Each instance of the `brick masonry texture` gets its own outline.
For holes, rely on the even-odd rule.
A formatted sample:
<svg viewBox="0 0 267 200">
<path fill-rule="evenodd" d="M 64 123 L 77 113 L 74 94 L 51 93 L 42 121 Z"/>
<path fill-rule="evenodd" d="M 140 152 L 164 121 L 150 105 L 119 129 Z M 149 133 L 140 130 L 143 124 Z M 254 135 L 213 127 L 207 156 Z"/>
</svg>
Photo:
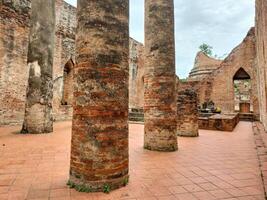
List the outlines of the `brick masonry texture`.
<svg viewBox="0 0 267 200">
<path fill-rule="evenodd" d="M 0 90 L 1 94 L 0 99 L 0 124 L 22 124 L 24 116 L 27 83 L 28 79 L 29 68 L 27 64 L 27 57 L 29 33 L 31 6 L 31 0 L 3 0 L 0 6 L 0 58 L 2 62 L 0 62 Z M 53 67 L 53 79 L 54 83 L 53 96 L 53 111 L 54 119 L 57 120 L 71 119 L 72 111 L 71 106 L 60 105 L 61 103 L 63 92 L 63 79 L 64 67 L 69 60 L 74 60 L 74 56 L 76 17 L 76 9 L 66 3 L 62 0 L 56 0 L 56 30 Z"/>
<path fill-rule="evenodd" d="M 234 88 L 233 79 L 236 74 L 242 67 L 251 78 L 251 105 L 252 105 L 254 114 L 258 117 L 259 109 L 259 105 L 257 89 L 257 72 L 255 64 L 256 58 L 256 44 L 255 29 L 251 28 L 247 35 L 241 44 L 234 48 L 232 52 L 223 60 L 218 68 L 214 67 L 214 71 L 205 77 L 191 77 L 185 85 L 187 84 L 195 89 L 198 95 L 200 104 L 202 104 L 206 101 L 211 100 L 214 102 L 216 107 L 220 107 L 223 113 L 230 113 L 234 112 L 235 105 L 234 96 Z M 214 64 L 214 60 L 211 60 L 211 64 Z M 209 61 L 205 57 L 205 62 Z M 198 61 L 199 64 L 202 61 Z"/>
<path fill-rule="evenodd" d="M 176 86 L 175 63 L 174 27 L 174 6 L 172 0 L 167 1 L 163 0 L 153 1 L 155 0 L 145 0 L 145 66 L 146 70 L 144 82 L 145 82 L 144 99 L 145 129 L 145 133 L 144 148 L 151 150 L 162 151 L 173 151 L 177 150 L 176 118 L 177 114 L 176 109 L 176 94 L 175 90 Z"/>
<path fill-rule="evenodd" d="M 179 90 L 177 98 L 177 132 L 178 136 L 180 136 L 195 137 L 199 135 L 198 130 L 198 100 L 197 93 L 192 89 L 187 89 L 183 90 Z"/>
<path fill-rule="evenodd" d="M 4 0 L 0 6 L 0 53 L 0 100 L 0 124 L 11 124 L 15 123 L 19 120 L 21 124 L 23 119 L 24 118 L 25 108 L 26 84 L 28 79 L 27 52 L 29 29 L 30 3 L 29 1 L 14 1 Z"/>
<path fill-rule="evenodd" d="M 22 124 L 24 115 L 27 83 L 28 77 L 27 54 L 29 30 L 29 23 L 31 8 L 31 0 L 4 0 L 0 8 L 0 26 L 2 31 L 0 33 L 0 58 L 3 62 L 0 62 L 0 124 Z M 54 120 L 70 120 L 72 117 L 72 96 L 73 66 L 75 63 L 75 45 L 76 15 L 77 9 L 62 0 L 56 0 L 56 30 L 54 56 L 53 69 L 53 79 L 54 83 L 53 92 L 53 116 Z M 129 108 L 143 108 L 144 74 L 144 45 L 130 38 L 130 56 L 129 60 L 130 64 L 130 76 L 129 95 L 130 97 Z M 70 73 L 66 76 L 63 75 L 66 70 Z"/>
<path fill-rule="evenodd" d="M 145 71 L 144 62 L 144 45 L 130 38 L 129 49 L 130 47 L 129 64 L 129 108 L 132 109 L 132 108 L 137 109 L 143 109 L 144 99 L 144 75 Z"/>
<path fill-rule="evenodd" d="M 22 131 L 24 133 L 48 133 L 53 132 L 52 101 L 53 99 L 53 76 L 52 72 L 53 66 L 53 58 L 55 27 L 55 2 L 52 0 L 42 1 L 44 0 L 34 0 L 32 3 L 30 26 L 30 33 L 29 40 L 27 61 L 29 69 L 29 75 L 26 99 L 25 116 Z"/>
<path fill-rule="evenodd" d="M 266 64 L 267 56 L 267 2 L 264 0 L 256 0 L 256 45 L 257 57 L 256 61 L 257 67 L 257 73 L 258 89 L 260 113 L 260 118 L 263 123 L 266 130 L 267 130 L 267 62 Z"/>
<path fill-rule="evenodd" d="M 202 52 L 201 51 L 197 53 L 195 60 L 194 66 L 189 75 L 189 80 L 201 80 L 204 78 L 208 77 L 214 70 L 218 69 L 220 65 L 222 62 L 222 60 L 218 60 L 213 58 L 206 55 Z"/>
<path fill-rule="evenodd" d="M 205 116 L 205 114 L 201 114 L 204 116 L 200 116 L 198 120 L 198 124 L 200 129 L 209 130 L 226 131 L 230 132 L 234 131 L 235 128 L 239 122 L 239 114 L 237 113 L 233 113 L 235 114 L 217 114 L 209 116 Z"/>
<path fill-rule="evenodd" d="M 77 55 L 74 70 L 74 90 L 73 113 L 72 136 L 71 151 L 70 174 L 70 181 L 78 185 L 82 185 L 89 188 L 93 191 L 102 191 L 105 186 L 111 189 L 115 189 L 124 186 L 128 179 L 128 167 L 129 163 L 128 142 L 128 89 L 129 69 L 128 65 L 129 49 L 129 1 L 125 0 L 111 0 L 107 1 L 78 1 L 76 48 Z"/>
<path fill-rule="evenodd" d="M 259 164 L 261 172 L 261 177 L 263 182 L 265 193 L 266 199 L 267 197 L 267 135 L 262 124 L 258 122 L 254 122 L 253 125 L 253 130 L 255 142 L 256 147 L 259 161 Z"/>
</svg>

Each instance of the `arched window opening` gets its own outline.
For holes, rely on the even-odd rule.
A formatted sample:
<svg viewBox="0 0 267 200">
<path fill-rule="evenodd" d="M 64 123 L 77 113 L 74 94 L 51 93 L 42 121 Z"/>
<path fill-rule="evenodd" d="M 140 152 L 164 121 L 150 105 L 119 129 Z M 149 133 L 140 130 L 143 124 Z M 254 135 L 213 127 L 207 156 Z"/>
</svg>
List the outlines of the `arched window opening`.
<svg viewBox="0 0 267 200">
<path fill-rule="evenodd" d="M 253 109 L 251 101 L 251 79 L 249 74 L 242 68 L 240 68 L 236 73 L 233 78 L 234 84 L 234 91 L 235 111 L 237 111 L 243 113 L 249 113 L 253 111 Z"/>
<path fill-rule="evenodd" d="M 64 67 L 63 82 L 63 88 L 62 101 L 62 105 L 72 105 L 73 97 L 73 68 L 74 64 L 72 60 L 70 59 L 66 64 Z"/>
</svg>

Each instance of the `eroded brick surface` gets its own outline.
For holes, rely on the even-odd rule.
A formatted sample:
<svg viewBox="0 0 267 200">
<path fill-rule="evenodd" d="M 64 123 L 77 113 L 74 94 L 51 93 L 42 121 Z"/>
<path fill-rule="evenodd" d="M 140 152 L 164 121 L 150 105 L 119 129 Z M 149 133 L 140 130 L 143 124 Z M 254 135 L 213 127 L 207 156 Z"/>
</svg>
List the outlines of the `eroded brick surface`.
<svg viewBox="0 0 267 200">
<path fill-rule="evenodd" d="M 257 89 L 257 73 L 255 64 L 256 60 L 256 40 L 255 29 L 251 28 L 247 35 L 241 43 L 237 47 L 233 49 L 230 53 L 223 61 L 210 58 L 206 56 L 197 55 L 195 66 L 192 71 L 191 75 L 188 82 L 189 87 L 193 87 L 196 91 L 198 95 L 200 104 L 203 104 L 204 102 L 212 100 L 215 104 L 215 106 L 221 108 L 222 112 L 227 113 L 231 113 L 235 111 L 235 101 L 234 84 L 233 79 L 235 75 L 241 68 L 250 76 L 251 82 L 250 104 L 257 119 L 259 111 L 259 103 Z"/>
<path fill-rule="evenodd" d="M 173 151 L 177 150 L 176 129 L 176 96 L 175 87 L 176 83 L 175 68 L 175 58 L 174 35 L 174 6 L 172 0 L 168 1 L 162 0 L 157 1 L 151 0 L 146 0 L 145 3 L 145 39 L 145 66 L 146 70 L 144 82 L 145 82 L 144 106 L 145 120 L 145 137 L 144 146 L 146 149 L 162 151 Z"/>
<path fill-rule="evenodd" d="M 55 2 L 51 0 L 44 1 L 40 0 L 34 0 L 31 5 L 32 9 L 31 16 L 31 22 L 27 60 L 29 71 L 29 75 L 26 100 L 25 116 L 22 131 L 24 133 L 49 133 L 53 131 L 52 101 L 53 97 L 53 58 L 55 28 Z"/>
<path fill-rule="evenodd" d="M 267 66 L 266 62 L 267 58 L 267 9 L 267 2 L 264 0 L 257 0 L 256 3 L 256 44 L 257 58 L 256 62 L 257 66 L 257 80 L 259 93 L 259 100 L 260 114 L 261 120 L 263 123 L 266 130 L 267 128 L 267 76 Z"/>
<path fill-rule="evenodd" d="M 192 89 L 186 89 L 184 90 L 179 90 L 177 98 L 177 134 L 180 136 L 195 137 L 199 135 L 198 130 L 198 100 L 196 92 Z"/>
<path fill-rule="evenodd" d="M 254 122 L 253 125 L 253 130 L 255 142 L 256 147 L 259 161 L 259 164 L 261 172 L 261 176 L 263 183 L 265 191 L 265 195 L 267 199 L 267 135 L 262 124 L 258 122 Z"/>
<path fill-rule="evenodd" d="M 2 62 L 0 62 L 0 125 L 11 124 L 22 124 L 24 116 L 25 110 L 26 90 L 28 78 L 29 67 L 27 64 L 27 57 L 30 20 L 31 6 L 31 0 L 4 0 L 0 6 L 0 58 Z M 76 22 L 76 9 L 62 0 L 56 0 L 56 29 L 53 65 L 53 82 L 54 86 L 53 91 L 53 118 L 56 120 L 60 120 L 71 119 L 72 114 L 72 110 L 71 106 L 61 104 L 64 86 L 63 82 L 64 67 L 70 60 L 74 61 L 74 54 Z"/>
<path fill-rule="evenodd" d="M 114 0 L 109 2 L 103 1 L 78 1 L 78 24 L 76 40 L 77 63 L 74 68 L 74 87 L 73 118 L 70 172 L 70 181 L 80 185 L 84 185 L 94 191 L 103 191 L 104 186 L 115 189 L 124 185 L 128 178 L 128 86 L 129 70 L 128 66 L 129 44 L 129 1 L 123 0 Z"/>
<path fill-rule="evenodd" d="M 28 78 L 27 53 L 29 30 L 29 22 L 31 7 L 31 0 L 4 0 L 0 8 L 0 27 L 2 31 L 0 33 L 0 58 L 3 62 L 0 62 L 0 94 L 0 124 L 21 124 L 23 121 L 25 109 L 26 89 L 26 85 Z M 72 68 L 75 63 L 75 49 L 76 17 L 77 9 L 62 0 L 56 0 L 56 29 L 54 55 L 53 70 L 53 117 L 55 121 L 64 120 L 71 120 L 72 116 L 72 78 L 73 72 Z M 144 45 L 130 38 L 130 50 L 129 67 L 130 77 L 129 94 L 130 98 L 129 105 L 130 108 L 142 108 L 144 99 L 143 95 L 144 87 Z M 69 71 L 67 77 L 64 72 Z"/>
</svg>

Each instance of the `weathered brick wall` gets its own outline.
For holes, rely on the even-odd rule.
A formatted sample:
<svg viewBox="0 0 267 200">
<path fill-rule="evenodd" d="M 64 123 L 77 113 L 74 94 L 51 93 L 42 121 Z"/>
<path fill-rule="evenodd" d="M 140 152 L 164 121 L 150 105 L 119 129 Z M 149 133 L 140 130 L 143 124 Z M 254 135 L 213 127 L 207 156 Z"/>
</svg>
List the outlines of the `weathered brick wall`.
<svg viewBox="0 0 267 200">
<path fill-rule="evenodd" d="M 28 77 L 27 56 L 27 52 L 29 29 L 29 24 L 31 5 L 31 0 L 2 0 L 0 3 L 0 54 L 1 61 L 0 66 L 0 124 L 18 124 L 22 123 L 24 115 L 26 88 Z M 64 66 L 70 59 L 74 60 L 73 56 L 75 45 L 76 9 L 63 1 L 64 0 L 56 0 L 56 28 L 54 64 L 53 70 L 54 88 L 54 97 L 53 102 L 54 109 L 53 111 L 55 120 L 70 119 L 72 112 L 71 106 L 62 106 L 61 103 L 63 92 L 63 78 Z"/>
<path fill-rule="evenodd" d="M 201 104 L 208 100 L 212 100 L 216 106 L 221 108 L 224 113 L 234 112 L 234 107 L 235 103 L 234 98 L 234 85 L 233 78 L 237 71 L 242 68 L 248 73 L 251 79 L 252 94 L 251 95 L 251 103 L 253 106 L 253 110 L 256 115 L 259 111 L 258 105 L 257 86 L 257 82 L 255 60 L 256 56 L 255 37 L 255 32 L 253 27 L 248 33 L 246 37 L 240 45 L 236 47 L 222 63 L 219 68 L 212 73 L 212 74 L 200 81 L 192 82 L 191 84 L 197 92 L 198 94 L 200 104 Z"/>
<path fill-rule="evenodd" d="M 252 89 L 251 98 L 251 105 L 252 103 L 254 113 L 257 114 L 259 111 L 258 107 L 257 86 L 255 59 L 256 58 L 255 37 L 255 30 L 253 27 L 248 33 L 246 37 L 241 44 L 232 51 L 229 55 L 223 62 L 220 67 L 215 73 L 213 77 L 214 81 L 212 87 L 211 100 L 213 100 L 217 106 L 221 107 L 224 112 L 233 112 L 235 107 L 234 98 L 234 89 L 233 78 L 238 70 L 242 67 L 249 75 L 251 79 L 251 85 Z"/>
<path fill-rule="evenodd" d="M 267 99 L 266 101 L 267 95 L 267 62 L 266 64 L 267 58 L 267 4 L 266 0 L 256 0 L 256 39 L 257 61 L 257 71 L 258 89 L 260 113 L 260 118 L 263 123 L 265 127 L 266 130 L 267 128 Z"/>
<path fill-rule="evenodd" d="M 129 62 L 129 108 L 139 108 L 137 109 L 143 108 L 144 100 L 144 48 L 143 44 L 140 43 L 131 38 L 130 37 L 129 49 L 130 47 Z"/>
<path fill-rule="evenodd" d="M 54 120 L 68 120 L 72 118 L 72 107 L 69 103 L 68 105 L 62 104 L 63 97 L 65 85 L 64 84 L 64 67 L 70 67 L 70 73 L 72 73 L 73 66 L 66 66 L 70 63 L 75 63 L 75 43 L 76 21 L 76 8 L 72 6 L 61 0 L 56 0 L 56 8 L 57 12 L 56 21 L 57 26 L 56 29 L 56 37 L 54 58 L 54 85 L 53 104 Z M 71 82 L 74 80 L 68 79 L 68 86 L 72 86 Z"/>
<path fill-rule="evenodd" d="M 28 79 L 27 56 L 28 38 L 29 30 L 30 0 L 1 0 L 0 3 L 0 76 L 0 124 L 13 124 L 18 122 L 22 122 L 24 115 L 26 88 L 26 84 Z"/>
<path fill-rule="evenodd" d="M 186 89 L 182 89 L 182 87 L 178 90 L 177 103 L 177 133 L 179 136 L 194 137 L 198 136 L 198 107 L 197 109 L 198 104 L 198 100 L 197 93 L 191 88 Z"/>
<path fill-rule="evenodd" d="M 220 60 L 210 57 L 206 55 L 202 52 L 201 51 L 197 53 L 195 60 L 194 66 L 189 75 L 189 80 L 195 81 L 199 81 L 202 80 L 207 77 L 213 72 L 220 67 L 220 65 L 222 62 L 222 60 Z"/>
<path fill-rule="evenodd" d="M 31 0 L 2 0 L 0 3 L 0 54 L 1 61 L 0 66 L 0 124 L 19 124 L 23 122 L 24 115 L 26 88 L 28 78 L 27 55 L 27 50 L 29 30 L 29 23 L 31 8 Z M 68 63 L 75 63 L 75 50 L 76 8 L 68 4 L 62 0 L 56 0 L 56 31 L 54 57 L 53 72 L 54 87 L 53 91 L 53 112 L 55 120 L 67 120 L 72 118 L 72 106 L 69 102 L 65 106 L 63 95 L 67 95 L 63 91 L 66 90 L 68 94 L 72 94 L 72 72 L 64 81 L 64 68 L 68 67 Z M 143 56 L 144 50 L 144 46 L 140 43 L 130 38 L 130 92 L 129 90 L 130 99 L 129 108 L 142 108 L 144 99 L 144 82 L 143 78 L 144 74 L 144 61 Z M 72 95 L 68 95 L 70 99 Z"/>
</svg>

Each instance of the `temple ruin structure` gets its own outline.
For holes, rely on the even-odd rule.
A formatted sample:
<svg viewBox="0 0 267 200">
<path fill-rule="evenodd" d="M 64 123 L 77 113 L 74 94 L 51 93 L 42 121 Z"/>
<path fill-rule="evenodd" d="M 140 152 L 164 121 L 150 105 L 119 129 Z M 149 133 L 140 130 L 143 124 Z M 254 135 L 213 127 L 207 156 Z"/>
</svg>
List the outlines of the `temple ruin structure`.
<svg viewBox="0 0 267 200">
<path fill-rule="evenodd" d="M 0 13 L 0 38 L 2 39 L 0 45 L 0 58 L 3 62 L 0 62 L 0 125 L 22 125 L 25 112 L 26 92 L 28 77 L 28 72 L 27 57 L 30 21 L 31 5 L 31 0 L 10 1 L 4 0 L 1 6 Z M 53 103 L 52 101 L 53 113 L 53 121 L 72 120 L 73 84 L 73 69 L 75 62 L 75 39 L 76 17 L 77 8 L 70 5 L 62 0 L 55 0 L 56 20 L 56 27 L 54 40 L 53 77 Z M 141 122 L 143 119 L 143 109 L 144 71 L 144 45 L 130 37 L 129 49 L 130 47 L 129 68 L 130 75 L 129 82 L 129 108 L 141 110 Z"/>
<path fill-rule="evenodd" d="M 191 137 L 195 137 L 199 136 L 198 123 L 198 99 L 197 94 L 192 88 L 188 88 L 184 89 L 180 88 L 178 91 L 177 98 L 177 135 L 180 136 Z"/>
<path fill-rule="evenodd" d="M 255 28 L 251 28 L 242 43 L 235 48 L 233 50 L 224 60 L 217 60 L 207 56 L 202 53 L 198 53 L 196 58 L 195 65 L 190 74 L 188 80 L 184 84 L 188 84 L 188 87 L 193 87 L 198 95 L 199 101 L 199 105 L 212 100 L 216 106 L 224 113 L 232 113 L 241 111 L 238 104 L 236 106 L 237 102 L 242 103 L 236 99 L 236 91 L 235 89 L 238 85 L 238 81 L 235 85 L 235 81 L 247 80 L 249 83 L 249 89 L 243 92 L 243 97 L 246 92 L 250 94 L 245 94 L 250 97 L 244 100 L 249 104 L 249 112 L 253 113 L 255 119 L 257 119 L 259 115 L 259 105 L 257 89 L 257 81 L 256 58 L 256 43 Z M 241 92 L 243 88 L 239 88 Z"/>
<path fill-rule="evenodd" d="M 175 52 L 174 29 L 174 4 L 173 0 L 166 1 L 164 0 L 145 0 L 145 71 L 146 69 L 144 81 L 145 82 L 144 97 L 145 130 L 144 141 L 144 148 L 151 150 L 162 151 L 173 151 L 177 150 L 176 118 L 177 114 L 176 109 L 176 95 L 175 91 L 176 87 L 175 62 Z"/>
</svg>

